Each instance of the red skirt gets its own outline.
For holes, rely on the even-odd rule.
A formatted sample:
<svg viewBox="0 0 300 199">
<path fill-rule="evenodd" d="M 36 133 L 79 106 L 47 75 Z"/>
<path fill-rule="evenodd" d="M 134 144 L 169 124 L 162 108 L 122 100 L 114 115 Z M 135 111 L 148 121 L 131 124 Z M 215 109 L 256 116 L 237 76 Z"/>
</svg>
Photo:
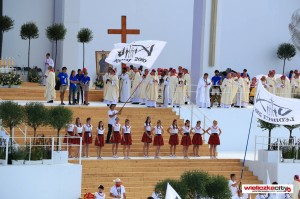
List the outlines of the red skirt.
<svg viewBox="0 0 300 199">
<path fill-rule="evenodd" d="M 202 145 L 203 144 L 202 135 L 197 133 L 196 135 L 195 133 L 192 139 L 192 144 L 195 145 Z"/>
<path fill-rule="evenodd" d="M 186 135 L 182 137 L 181 141 L 181 145 L 186 146 L 188 146 L 192 144 L 190 135 Z"/>
<path fill-rule="evenodd" d="M 85 132 L 84 135 L 83 139 L 83 143 L 88 144 L 92 144 L 92 135 L 90 136 L 88 135 L 92 132 Z"/>
<path fill-rule="evenodd" d="M 149 137 L 151 134 L 151 132 L 149 131 L 145 132 L 144 132 L 142 139 L 142 142 L 147 143 L 152 143 L 152 136 L 151 138 Z"/>
<path fill-rule="evenodd" d="M 154 146 L 163 146 L 164 144 L 163 136 L 161 135 L 156 135 L 154 138 Z"/>
<path fill-rule="evenodd" d="M 74 138 L 74 144 L 75 144 L 79 145 L 80 143 L 80 137 L 82 137 L 82 133 L 78 133 L 78 137 Z M 82 140 L 82 145 L 84 145 L 83 138 Z"/>
<path fill-rule="evenodd" d="M 113 136 L 112 134 L 110 142 L 113 143 L 121 143 L 121 136 L 119 132 L 120 131 L 114 131 Z"/>
<path fill-rule="evenodd" d="M 105 146 L 104 145 L 104 136 L 100 134 L 98 134 L 97 137 L 99 139 L 95 139 L 95 145 L 101 147 Z"/>
<path fill-rule="evenodd" d="M 170 135 L 169 140 L 169 144 L 172 145 L 178 145 L 179 143 L 179 141 L 178 134 L 173 134 L 175 135 Z"/>
<path fill-rule="evenodd" d="M 126 133 L 128 134 L 124 134 L 121 141 L 121 145 L 132 145 L 132 137 L 130 133 Z"/>
<path fill-rule="evenodd" d="M 220 141 L 219 136 L 218 134 L 211 134 L 209 138 L 208 144 L 213 145 L 220 145 Z"/>
<path fill-rule="evenodd" d="M 67 133 L 64 138 L 63 143 L 74 144 L 75 144 L 75 142 L 74 138 L 69 138 L 69 136 L 74 136 L 74 132 L 67 132 Z"/>
</svg>

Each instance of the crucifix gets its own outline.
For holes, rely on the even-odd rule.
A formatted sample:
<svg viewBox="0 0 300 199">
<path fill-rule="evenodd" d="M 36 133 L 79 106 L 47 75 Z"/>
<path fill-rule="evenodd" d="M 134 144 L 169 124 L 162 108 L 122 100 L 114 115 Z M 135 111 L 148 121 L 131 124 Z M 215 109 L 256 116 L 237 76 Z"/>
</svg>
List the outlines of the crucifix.
<svg viewBox="0 0 300 199">
<path fill-rule="evenodd" d="M 138 29 L 127 29 L 126 20 L 126 16 L 122 16 L 121 19 L 121 29 L 108 29 L 108 34 L 121 34 L 121 41 L 122 43 L 126 43 L 127 41 L 127 34 L 140 34 L 140 30 Z"/>
</svg>

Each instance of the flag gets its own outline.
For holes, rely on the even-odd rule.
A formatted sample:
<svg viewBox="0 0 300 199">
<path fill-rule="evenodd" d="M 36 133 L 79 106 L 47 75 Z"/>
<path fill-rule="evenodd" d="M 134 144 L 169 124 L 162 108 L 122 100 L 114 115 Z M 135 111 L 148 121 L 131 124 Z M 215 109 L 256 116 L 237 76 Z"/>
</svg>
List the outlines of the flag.
<svg viewBox="0 0 300 199">
<path fill-rule="evenodd" d="M 153 198 L 156 199 L 161 199 L 155 194 L 157 193 L 153 192 L 152 195 Z"/>
<path fill-rule="evenodd" d="M 291 125 L 300 124 L 300 99 L 285 98 L 273 95 L 265 89 L 261 82 L 259 81 L 258 83 L 255 100 L 254 109 L 254 114 L 257 118 L 265 121 L 269 123 L 277 124 L 282 125 Z"/>
<path fill-rule="evenodd" d="M 165 199 L 181 199 L 181 198 L 178 194 L 172 187 L 168 182 L 166 193 Z"/>
<path fill-rule="evenodd" d="M 269 175 L 268 170 L 266 170 L 267 174 L 266 184 L 270 185 L 271 183 Z"/>
<path fill-rule="evenodd" d="M 147 40 L 145 41 L 138 41 L 127 44 L 125 43 L 119 43 L 115 44 L 113 49 L 108 56 L 105 61 L 110 64 L 114 66 L 120 66 L 122 63 L 127 64 L 132 64 L 141 65 L 147 68 L 150 69 L 162 51 L 166 44 L 167 43 L 163 41 L 151 40 Z"/>
</svg>

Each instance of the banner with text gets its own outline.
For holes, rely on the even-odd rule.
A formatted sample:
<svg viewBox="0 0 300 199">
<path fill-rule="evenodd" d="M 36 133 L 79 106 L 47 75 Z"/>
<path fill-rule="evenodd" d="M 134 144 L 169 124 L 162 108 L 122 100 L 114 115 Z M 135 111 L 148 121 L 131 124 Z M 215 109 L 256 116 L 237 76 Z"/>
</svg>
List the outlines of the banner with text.
<svg viewBox="0 0 300 199">
<path fill-rule="evenodd" d="M 259 82 L 257 88 L 255 101 L 254 108 L 254 112 L 257 118 L 265 121 L 270 123 L 282 125 L 291 125 L 300 124 L 300 99 L 285 98 L 273 95 L 264 88 L 260 81 Z"/>
<path fill-rule="evenodd" d="M 110 64 L 114 66 L 118 66 L 122 63 L 127 64 L 135 64 L 144 66 L 147 68 L 151 68 L 154 63 L 162 51 L 166 44 L 166 42 L 162 41 L 150 40 L 146 40 L 148 41 L 137 41 L 129 44 L 123 43 L 118 43 L 114 45 L 114 49 L 110 52 L 109 56 L 107 57 L 105 61 Z"/>
</svg>

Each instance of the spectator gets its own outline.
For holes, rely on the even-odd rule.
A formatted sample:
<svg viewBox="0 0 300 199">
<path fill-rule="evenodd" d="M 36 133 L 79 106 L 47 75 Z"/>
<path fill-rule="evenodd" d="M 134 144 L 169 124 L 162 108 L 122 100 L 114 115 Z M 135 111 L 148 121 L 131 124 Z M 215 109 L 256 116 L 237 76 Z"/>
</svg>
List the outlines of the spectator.
<svg viewBox="0 0 300 199">
<path fill-rule="evenodd" d="M 75 70 L 72 70 L 71 72 L 70 79 L 69 94 L 69 105 L 75 105 L 76 102 L 75 101 L 76 85 L 78 83 L 78 79 L 76 77 Z M 72 102 L 71 104 L 71 100 L 72 98 Z"/>
<path fill-rule="evenodd" d="M 89 95 L 88 97 L 89 93 L 90 80 L 90 76 L 89 78 L 88 73 L 86 69 L 84 72 L 84 77 L 82 79 L 82 85 L 84 92 L 84 105 L 89 105 Z"/>
<path fill-rule="evenodd" d="M 78 81 L 76 87 L 77 85 L 76 91 L 77 89 L 77 96 L 76 103 L 79 104 L 79 101 L 81 95 L 81 101 L 82 105 L 84 103 L 83 90 L 81 83 L 84 76 L 81 70 L 82 69 L 78 69 L 76 76 L 76 77 Z"/>
<path fill-rule="evenodd" d="M 115 182 L 115 185 L 111 187 L 110 192 L 110 197 L 112 197 L 114 199 L 126 199 L 126 193 L 125 188 L 122 184 L 121 186 L 122 183 L 120 179 L 118 178 L 112 182 Z"/>
<path fill-rule="evenodd" d="M 95 199 L 105 199 L 106 197 L 104 191 L 104 186 L 103 185 L 99 185 L 98 190 L 98 192 L 95 192 Z"/>
<path fill-rule="evenodd" d="M 215 70 L 215 74 L 212 78 L 211 81 L 212 81 L 211 98 L 211 107 L 213 107 L 213 104 L 217 97 L 218 107 L 220 107 L 221 95 L 220 96 L 221 92 L 220 86 L 222 83 L 222 78 L 219 74 L 219 71 L 217 70 Z"/>
<path fill-rule="evenodd" d="M 241 76 L 247 76 L 250 81 L 250 77 L 248 73 L 247 74 L 247 69 L 244 69 Z"/>
<path fill-rule="evenodd" d="M 61 105 L 65 105 L 63 101 L 64 101 L 64 95 L 67 88 L 68 82 L 68 80 L 67 67 L 63 67 L 62 70 L 62 72 L 60 72 L 57 79 L 60 80 L 61 83 L 60 88 L 60 95 Z"/>
</svg>

